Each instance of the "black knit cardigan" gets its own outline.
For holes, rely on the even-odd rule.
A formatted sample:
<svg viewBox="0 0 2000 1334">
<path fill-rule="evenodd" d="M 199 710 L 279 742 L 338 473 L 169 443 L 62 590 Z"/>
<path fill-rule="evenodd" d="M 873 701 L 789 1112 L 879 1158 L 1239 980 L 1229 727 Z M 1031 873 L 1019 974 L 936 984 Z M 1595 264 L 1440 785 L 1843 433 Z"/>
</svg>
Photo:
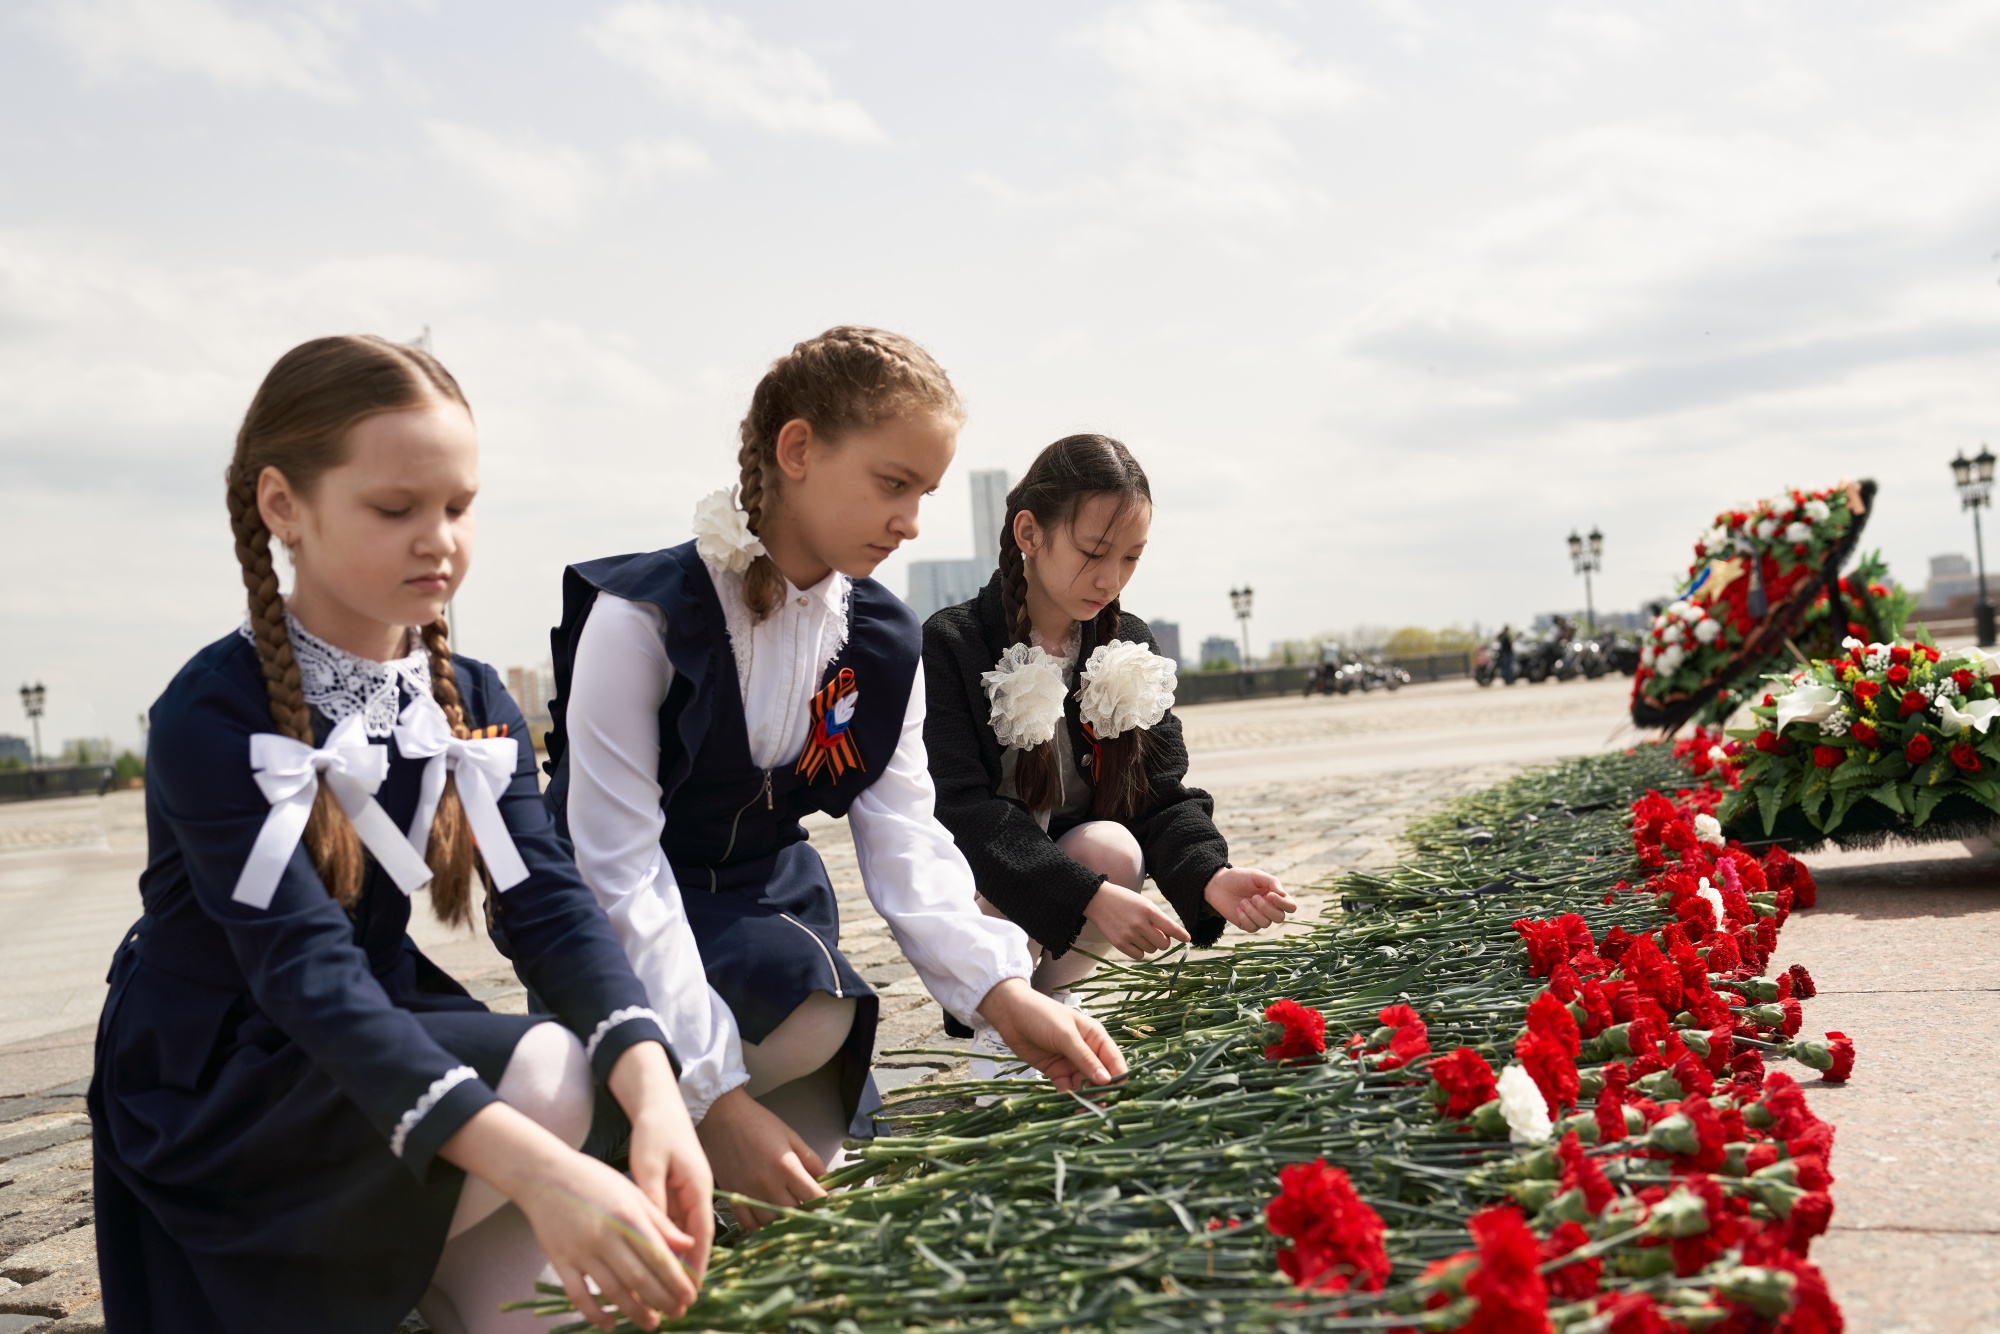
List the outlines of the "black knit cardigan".
<svg viewBox="0 0 2000 1334">
<path fill-rule="evenodd" d="M 1084 923 L 1083 911 L 1105 878 L 1064 855 L 1022 802 L 997 795 L 1002 779 L 1002 748 L 990 723 L 990 704 L 981 681 L 1011 643 L 1002 609 L 1001 576 L 997 573 L 973 601 L 936 612 L 925 624 L 923 657 L 927 696 L 926 747 L 936 790 L 936 813 L 970 863 L 979 891 L 1055 958 L 1068 951 Z M 1227 843 L 1212 821 L 1213 801 L 1206 792 L 1184 785 L 1189 760 L 1179 721 L 1170 709 L 1151 730 L 1144 750 L 1151 795 L 1143 810 L 1125 821 L 1143 851 L 1146 868 L 1199 947 L 1214 943 L 1226 923 L 1204 900 L 1205 885 L 1218 869 L 1229 865 Z M 1072 755 L 1083 765 L 1091 752 L 1082 734 L 1078 690 L 1071 689 L 1066 708 Z M 1142 643 L 1157 654 L 1158 645 L 1143 619 L 1122 613 L 1117 638 Z M 1078 663 L 1086 662 L 1099 642 L 1094 621 L 1082 624 Z"/>
</svg>

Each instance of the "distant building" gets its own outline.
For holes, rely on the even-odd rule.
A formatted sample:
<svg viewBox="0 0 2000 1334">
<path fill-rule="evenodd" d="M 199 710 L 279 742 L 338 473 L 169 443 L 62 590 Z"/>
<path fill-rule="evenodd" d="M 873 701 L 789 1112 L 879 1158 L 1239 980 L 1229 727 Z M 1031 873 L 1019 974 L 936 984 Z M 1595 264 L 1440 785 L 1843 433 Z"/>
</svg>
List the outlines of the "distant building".
<svg viewBox="0 0 2000 1334">
<path fill-rule="evenodd" d="M 554 691 L 552 663 L 545 663 L 538 667 L 513 666 L 506 669 L 505 678 L 508 691 L 531 725 L 546 725 L 550 722 L 549 707 Z"/>
<path fill-rule="evenodd" d="M 31 744 L 28 739 L 11 735 L 0 735 L 0 764 L 7 764 L 17 762 L 22 765 L 32 765 L 33 759 Z"/>
<path fill-rule="evenodd" d="M 1949 609 L 1955 601 L 1969 606 L 1977 600 L 1977 576 L 1971 561 L 1960 552 L 1931 557 L 1929 579 L 1919 601 L 1920 610 L 1937 611 Z"/>
<path fill-rule="evenodd" d="M 1239 644 L 1233 639 L 1225 636 L 1211 636 L 1204 639 L 1201 646 L 1201 667 L 1205 668 L 1217 661 L 1225 662 L 1231 668 L 1241 667 L 1241 652 Z"/>
<path fill-rule="evenodd" d="M 1177 623 L 1168 621 L 1155 620 L 1148 623 L 1158 644 L 1161 655 L 1178 663 L 1181 661 L 1180 641 L 1180 629 Z"/>
<path fill-rule="evenodd" d="M 968 601 L 977 595 L 996 569 L 1010 483 L 1005 470 L 981 470 L 970 473 L 974 554 L 973 559 L 920 560 L 911 562 L 909 590 L 906 600 L 922 621 L 941 609 Z"/>
</svg>

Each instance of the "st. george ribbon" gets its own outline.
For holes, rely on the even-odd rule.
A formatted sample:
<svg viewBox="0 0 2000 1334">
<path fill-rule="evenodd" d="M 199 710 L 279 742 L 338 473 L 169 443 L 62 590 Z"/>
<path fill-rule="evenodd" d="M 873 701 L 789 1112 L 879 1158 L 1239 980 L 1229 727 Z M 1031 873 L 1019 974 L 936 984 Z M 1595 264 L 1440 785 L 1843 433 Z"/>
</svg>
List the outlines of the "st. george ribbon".
<svg viewBox="0 0 2000 1334">
<path fill-rule="evenodd" d="M 320 781 L 324 782 L 349 819 L 364 846 L 406 895 L 427 883 L 432 876 L 428 866 L 373 798 L 388 774 L 388 747 L 367 741 L 362 717 L 357 713 L 335 726 L 320 749 L 276 733 L 257 733 L 250 736 L 250 760 L 255 780 L 271 807 L 232 893 L 233 900 L 267 910 L 292 854 L 304 834 Z"/>
<path fill-rule="evenodd" d="M 398 750 L 404 758 L 426 760 L 418 800 L 407 840 L 420 856 L 426 851 L 430 830 L 448 773 L 456 776 L 458 796 L 496 889 L 504 891 L 529 878 L 527 869 L 514 844 L 498 805 L 498 798 L 515 776 L 519 743 L 512 737 L 463 739 L 454 736 L 440 705 L 430 696 L 418 695 L 404 708 L 393 731 Z"/>
</svg>

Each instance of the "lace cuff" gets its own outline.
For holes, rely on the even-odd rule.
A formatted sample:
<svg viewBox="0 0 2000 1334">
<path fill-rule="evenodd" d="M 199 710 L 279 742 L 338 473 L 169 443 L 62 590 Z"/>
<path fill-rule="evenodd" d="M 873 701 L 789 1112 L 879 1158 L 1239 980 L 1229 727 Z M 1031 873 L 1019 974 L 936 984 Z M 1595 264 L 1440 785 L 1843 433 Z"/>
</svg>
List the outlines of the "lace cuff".
<svg viewBox="0 0 2000 1334">
<path fill-rule="evenodd" d="M 389 1148 L 394 1156 L 402 1159 L 408 1136 L 455 1087 L 467 1081 L 478 1079 L 477 1071 L 471 1066 L 459 1066 L 448 1071 L 431 1083 L 424 1094 L 401 1116 L 390 1137 Z"/>
<path fill-rule="evenodd" d="M 587 1062 L 593 1062 L 599 1047 L 605 1038 L 618 1026 L 635 1019 L 650 1019 L 664 1031 L 666 1026 L 658 1013 L 649 1007 L 635 1006 L 615 1010 L 598 1024 L 585 1044 Z"/>
</svg>

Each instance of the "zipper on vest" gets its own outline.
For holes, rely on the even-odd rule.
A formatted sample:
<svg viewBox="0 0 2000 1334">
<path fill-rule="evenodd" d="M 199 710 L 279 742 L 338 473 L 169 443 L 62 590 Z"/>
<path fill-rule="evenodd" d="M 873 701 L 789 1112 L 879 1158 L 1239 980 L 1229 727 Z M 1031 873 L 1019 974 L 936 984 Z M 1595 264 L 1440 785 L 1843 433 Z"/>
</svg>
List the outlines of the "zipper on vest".
<svg viewBox="0 0 2000 1334">
<path fill-rule="evenodd" d="M 721 859 L 722 863 L 727 863 L 738 837 L 741 815 L 754 805 L 759 795 L 763 797 L 767 810 L 774 810 L 772 786 L 772 769 L 765 769 L 759 791 L 736 812 L 733 818 L 729 840 Z M 715 866 L 710 866 L 711 892 L 716 892 L 719 883 Z"/>
<path fill-rule="evenodd" d="M 823 954 L 828 967 L 833 989 L 832 994 L 837 999 L 844 999 L 839 975 L 832 953 L 816 933 L 788 913 L 779 913 L 780 917 L 797 927 L 811 938 Z"/>
</svg>

